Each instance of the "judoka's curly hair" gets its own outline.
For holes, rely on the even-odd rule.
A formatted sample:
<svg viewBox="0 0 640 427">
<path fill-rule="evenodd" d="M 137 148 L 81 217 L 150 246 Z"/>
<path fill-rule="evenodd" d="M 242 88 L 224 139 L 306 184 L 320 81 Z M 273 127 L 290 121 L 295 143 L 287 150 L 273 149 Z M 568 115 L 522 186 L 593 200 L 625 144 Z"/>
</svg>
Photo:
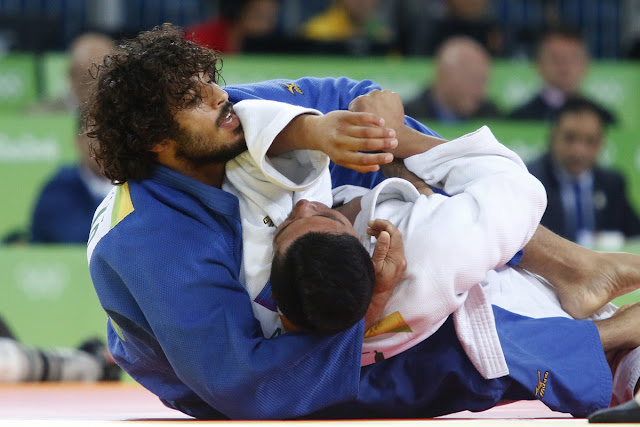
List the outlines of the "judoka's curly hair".
<svg viewBox="0 0 640 427">
<path fill-rule="evenodd" d="M 284 251 L 277 252 L 273 258 L 270 282 L 273 297 L 281 313 L 296 327 L 305 331 L 322 334 L 333 334 L 349 329 L 364 317 L 369 306 L 375 285 L 375 273 L 372 261 L 368 253 L 357 238 L 349 234 L 310 232 L 298 238 Z"/>
<path fill-rule="evenodd" d="M 92 72 L 97 81 L 93 93 L 84 108 L 83 115 L 88 131 L 88 136 L 94 138 L 91 151 L 101 167 L 103 174 L 115 184 L 121 184 L 127 181 L 149 178 L 156 163 L 156 154 L 150 151 L 154 145 L 166 139 L 175 139 L 179 131 L 178 123 L 172 118 L 176 111 L 188 107 L 198 105 L 201 101 L 200 89 L 195 78 L 201 74 L 218 83 L 222 61 L 216 52 L 199 46 L 185 38 L 185 33 L 181 28 L 168 24 L 163 24 L 119 44 L 113 54 L 107 55 L 102 63 L 93 67 Z"/>
</svg>

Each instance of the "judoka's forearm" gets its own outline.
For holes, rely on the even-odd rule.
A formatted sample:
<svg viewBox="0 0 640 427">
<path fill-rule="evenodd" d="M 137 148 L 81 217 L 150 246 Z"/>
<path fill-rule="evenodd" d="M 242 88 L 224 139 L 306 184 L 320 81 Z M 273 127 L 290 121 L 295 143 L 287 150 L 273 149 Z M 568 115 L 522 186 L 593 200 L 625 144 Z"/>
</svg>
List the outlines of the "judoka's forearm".
<svg viewBox="0 0 640 427">
<path fill-rule="evenodd" d="M 385 122 L 385 126 L 395 130 L 398 141 L 398 146 L 387 151 L 391 152 L 397 158 L 406 158 L 413 155 L 420 154 L 446 141 L 446 140 L 432 136 L 426 134 L 406 125 L 403 105 L 400 96 L 393 92 L 386 90 L 374 90 L 367 94 L 360 96 L 353 100 L 349 106 L 350 111 L 363 112 L 369 112 L 383 118 Z"/>
<path fill-rule="evenodd" d="M 398 158 L 386 165 L 381 165 L 381 170 L 387 179 L 388 178 L 395 177 L 404 179 L 410 182 L 417 189 L 419 193 L 428 196 L 434 193 L 431 187 L 427 184 L 419 177 L 410 171 L 408 169 L 405 165 L 403 159 Z"/>
<path fill-rule="evenodd" d="M 415 155 L 423 153 L 443 143 L 448 142 L 447 140 L 424 134 L 403 124 L 396 132 L 397 138 L 399 142 L 397 147 L 389 151 L 397 158 L 403 159 Z"/>
<path fill-rule="evenodd" d="M 394 157 L 385 152 L 396 147 L 397 143 L 394 130 L 383 126 L 383 120 L 374 114 L 345 111 L 334 111 L 322 116 L 306 114 L 297 117 L 288 124 L 276 138 L 268 154 L 273 155 L 292 150 L 308 149 L 321 151 L 328 155 L 334 163 L 362 172 L 375 171 L 379 169 L 379 165 L 391 162 Z"/>
</svg>

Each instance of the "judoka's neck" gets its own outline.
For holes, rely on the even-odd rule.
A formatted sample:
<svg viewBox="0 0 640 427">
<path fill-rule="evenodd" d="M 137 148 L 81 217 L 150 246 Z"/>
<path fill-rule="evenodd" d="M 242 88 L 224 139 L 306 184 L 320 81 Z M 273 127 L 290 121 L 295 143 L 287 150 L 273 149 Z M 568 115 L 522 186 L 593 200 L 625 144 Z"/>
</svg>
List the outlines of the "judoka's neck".
<svg viewBox="0 0 640 427">
<path fill-rule="evenodd" d="M 225 174 L 225 162 L 217 163 L 195 164 L 192 162 L 176 155 L 176 142 L 171 140 L 166 140 L 153 147 L 152 151 L 157 153 L 157 159 L 158 163 L 190 178 L 216 188 L 221 188 Z"/>
<path fill-rule="evenodd" d="M 360 202 L 362 197 L 357 197 L 346 204 L 333 208 L 343 214 L 353 225 L 358 214 L 361 210 L 361 206 Z"/>
<path fill-rule="evenodd" d="M 182 161 L 174 161 L 170 164 L 164 163 L 164 165 L 183 175 L 216 188 L 221 188 L 225 173 L 225 163 L 213 163 L 200 166 L 196 166 L 190 163 Z"/>
<path fill-rule="evenodd" d="M 184 170 L 186 171 L 178 171 L 193 179 L 216 188 L 221 188 L 223 182 L 225 171 L 224 163 L 220 164 L 216 163 L 205 166 Z"/>
</svg>

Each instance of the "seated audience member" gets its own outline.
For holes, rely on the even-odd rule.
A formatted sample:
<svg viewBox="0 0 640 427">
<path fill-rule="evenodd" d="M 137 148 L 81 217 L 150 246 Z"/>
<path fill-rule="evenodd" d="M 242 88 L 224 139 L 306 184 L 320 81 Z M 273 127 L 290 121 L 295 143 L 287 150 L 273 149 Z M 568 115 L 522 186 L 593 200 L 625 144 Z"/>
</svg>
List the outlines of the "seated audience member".
<svg viewBox="0 0 640 427">
<path fill-rule="evenodd" d="M 640 235 L 640 220 L 627 197 L 625 177 L 618 172 L 597 165 L 598 156 L 605 141 L 606 127 L 606 118 L 598 107 L 584 98 L 570 98 L 557 112 L 550 129 L 548 151 L 539 158 L 528 165 L 529 171 L 543 183 L 547 191 L 548 205 L 541 223 L 551 230 L 568 239 L 583 245 L 590 246 L 597 241 L 598 235 L 604 232 L 618 232 L 627 237 Z"/>
<path fill-rule="evenodd" d="M 325 11 L 312 17 L 303 25 L 301 34 L 304 39 L 320 42 L 336 42 L 353 43 L 354 53 L 380 53 L 373 50 L 370 45 L 376 44 L 388 46 L 392 40 L 392 32 L 389 26 L 380 16 L 378 12 L 380 0 L 332 0 L 330 7 Z"/>
<path fill-rule="evenodd" d="M 248 38 L 263 37 L 272 35 L 276 27 L 280 5 L 279 0 L 236 0 L 219 2 L 219 14 L 213 18 L 186 28 L 187 37 L 192 36 L 194 41 L 202 46 L 224 53 L 237 53 L 243 51 L 243 45 Z"/>
<path fill-rule="evenodd" d="M 536 53 L 537 70 L 542 80 L 542 87 L 534 97 L 522 105 L 515 108 L 507 117 L 514 119 L 535 120 L 550 120 L 569 97 L 580 95 L 582 82 L 589 68 L 589 56 L 586 44 L 582 36 L 578 31 L 568 27 L 554 27 L 544 32 L 539 40 Z M 616 123 L 616 118 L 614 114 L 601 106 L 597 107 L 607 123 Z"/>
<path fill-rule="evenodd" d="M 121 371 L 109 354 L 105 345 L 98 339 L 90 339 L 84 342 L 78 349 L 65 347 L 60 347 L 41 349 L 20 342 L 14 335 L 1 316 L 0 319 L 0 383 L 43 382 L 81 382 L 114 381 L 119 380 Z"/>
<path fill-rule="evenodd" d="M 444 42 L 439 49 L 436 58 L 434 82 L 416 98 L 406 103 L 405 108 L 406 114 L 414 118 L 423 119 L 429 118 L 445 122 L 453 122 L 463 120 L 481 118 L 493 118 L 500 117 L 500 113 L 497 107 L 487 96 L 487 86 L 490 76 L 491 58 L 483 47 L 472 39 L 465 37 L 454 37 Z"/>
<path fill-rule="evenodd" d="M 69 85 L 68 91 L 62 97 L 46 101 L 40 102 L 29 107 L 27 112 L 34 113 L 64 112 L 77 113 L 81 105 L 87 97 L 93 83 L 93 79 L 88 71 L 93 62 L 98 62 L 108 53 L 113 49 L 114 43 L 113 39 L 107 35 L 99 33 L 84 33 L 72 40 L 68 51 L 69 65 L 67 77 Z"/>
<path fill-rule="evenodd" d="M 44 185 L 38 197 L 33 211 L 30 228 L 31 238 L 31 243 L 73 243 L 86 244 L 89 235 L 92 219 L 96 208 L 112 188 L 111 182 L 101 175 L 98 165 L 89 153 L 89 140 L 84 132 L 84 127 L 79 122 L 78 133 L 75 138 L 75 143 L 79 158 L 77 163 L 61 167 Z"/>
<path fill-rule="evenodd" d="M 474 39 L 486 49 L 491 56 L 499 56 L 503 54 L 504 50 L 503 34 L 498 24 L 489 15 L 491 2 L 487 0 L 445 0 L 446 9 L 443 17 L 434 21 L 432 28 L 427 33 L 427 38 L 423 45 L 422 49 L 418 48 L 417 52 L 421 51 L 428 55 L 433 55 L 442 43 L 454 36 L 465 36 Z"/>
<path fill-rule="evenodd" d="M 35 203 L 30 225 L 31 243 L 87 243 L 92 218 L 96 208 L 112 187 L 109 181 L 101 174 L 98 166 L 89 153 L 89 140 L 84 133 L 85 129 L 78 116 L 77 134 L 74 143 L 79 158 L 75 164 L 62 166 L 44 185 Z M 80 36 L 71 44 L 69 55 L 70 59 L 69 76 L 70 91 L 64 104 L 69 112 L 79 115 L 79 109 L 91 92 L 94 81 L 89 71 L 93 64 L 101 63 L 104 56 L 113 49 L 114 43 L 112 39 L 102 34 L 87 33 Z"/>
</svg>

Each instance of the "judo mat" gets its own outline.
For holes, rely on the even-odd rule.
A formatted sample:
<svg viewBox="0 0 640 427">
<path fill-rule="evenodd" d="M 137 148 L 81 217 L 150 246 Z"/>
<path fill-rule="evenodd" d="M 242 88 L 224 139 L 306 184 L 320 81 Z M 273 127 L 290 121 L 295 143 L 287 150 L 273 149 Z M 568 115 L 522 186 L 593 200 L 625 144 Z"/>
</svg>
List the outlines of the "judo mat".
<svg viewBox="0 0 640 427">
<path fill-rule="evenodd" d="M 164 426 L 209 425 L 221 427 L 273 427 L 317 427 L 321 426 L 336 427 L 443 427 L 536 426 L 567 427 L 588 424 L 587 419 L 575 419 L 568 415 L 551 411 L 538 401 L 521 401 L 502 405 L 480 413 L 462 412 L 432 419 L 406 420 L 301 421 L 197 421 L 179 412 L 164 407 L 155 396 L 137 384 L 128 382 L 116 383 L 88 384 L 34 384 L 0 385 L 0 427 L 15 427 L 40 426 L 44 427 L 81 426 L 91 427 L 112 426 Z M 604 426 L 608 424 L 593 424 Z"/>
</svg>

